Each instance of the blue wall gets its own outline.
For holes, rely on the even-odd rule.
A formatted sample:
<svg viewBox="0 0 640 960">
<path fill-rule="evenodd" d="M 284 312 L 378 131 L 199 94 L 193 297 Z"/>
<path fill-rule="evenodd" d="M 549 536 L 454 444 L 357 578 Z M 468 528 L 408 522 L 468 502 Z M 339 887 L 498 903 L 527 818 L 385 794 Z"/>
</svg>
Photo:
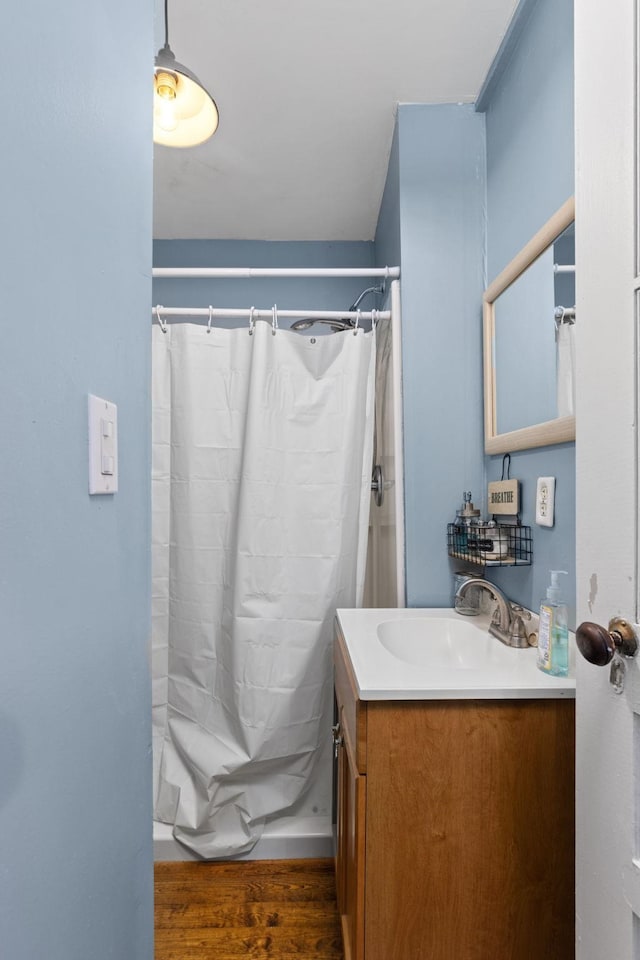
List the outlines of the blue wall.
<svg viewBox="0 0 640 960">
<path fill-rule="evenodd" d="M 574 182 L 573 101 L 573 0 L 528 0 L 531 12 L 514 48 L 503 52 L 506 64 L 486 106 L 487 152 L 487 268 L 489 280 L 493 279 L 553 213 L 573 194 Z"/>
<path fill-rule="evenodd" d="M 11 39 L 4 52 L 6 74 L 21 78 L 4 103 L 0 203 L 4 234 L 3 337 L 0 365 L 2 468 L 0 472 L 0 629 L 3 651 L 0 678 L 0 953 L 11 960 L 152 959 L 152 888 L 149 636 L 149 334 L 152 164 L 151 121 L 152 3 L 73 1 L 56 5 L 15 5 L 11 11 Z M 91 391 L 118 403 L 120 435 L 120 492 L 113 497 L 88 497 L 87 394 Z M 126 110 L 105 79 L 113 76 L 113 46 L 117 44 L 117 89 L 126 91 Z"/>
<path fill-rule="evenodd" d="M 400 105 L 376 237 L 376 261 L 380 266 L 398 258 L 402 268 L 403 380 L 405 464 L 407 604 L 436 606 L 450 602 L 452 564 L 445 558 L 445 524 L 452 520 L 463 490 L 471 489 L 477 506 L 486 511 L 486 481 L 500 478 L 502 458 L 483 455 L 481 340 L 481 298 L 483 290 L 573 191 L 573 35 L 572 0 L 524 0 L 482 95 L 484 114 L 463 106 Z M 567 569 L 566 594 L 572 608 L 575 591 L 575 463 L 573 443 L 512 454 L 511 475 L 522 480 L 522 522 L 533 526 L 534 562 L 530 568 L 491 570 L 490 575 L 514 599 L 535 610 L 546 588 L 549 568 Z M 551 529 L 534 526 L 536 477 L 556 476 L 556 525 Z M 526 378 L 526 357 L 515 357 Z"/>
<path fill-rule="evenodd" d="M 487 161 L 487 279 L 491 282 L 528 240 L 574 192 L 573 93 L 573 0 L 526 0 L 526 17 L 515 42 L 502 53 L 503 66 L 486 99 Z M 491 575 L 510 597 L 536 610 L 549 582 L 548 569 L 567 569 L 569 577 L 561 579 L 571 606 L 571 623 L 575 623 L 575 465 L 574 444 L 565 444 L 512 454 L 511 475 L 522 481 L 523 522 L 532 525 L 534 561 L 530 568 L 494 570 Z M 535 484 L 538 476 L 556 476 L 556 523 L 552 529 L 535 526 Z M 501 456 L 486 458 L 487 480 L 498 479 L 501 473 Z M 526 357 L 513 357 L 514 362 L 520 364 L 524 378 L 527 373 Z"/>
<path fill-rule="evenodd" d="M 481 349 L 481 301 L 484 284 L 483 259 L 485 216 L 485 118 L 467 106 L 399 105 L 396 135 L 376 239 L 376 259 L 381 265 L 388 261 L 389 251 L 401 250 L 401 267 L 407 595 L 408 606 L 447 606 L 451 603 L 452 575 L 446 552 L 446 523 L 454 518 L 464 490 L 471 489 L 478 500 L 483 488 Z"/>
<path fill-rule="evenodd" d="M 153 285 L 153 302 L 168 306 L 246 308 L 253 306 L 260 309 L 271 308 L 275 302 L 280 309 L 310 309 L 347 310 L 363 290 L 380 282 L 374 279 L 342 278 L 323 279 L 303 278 L 197 279 L 155 278 Z M 319 242 L 188 240 L 155 240 L 154 245 L 154 266 L 195 266 L 226 267 L 243 266 L 266 267 L 371 267 L 374 262 L 373 244 L 365 242 Z M 379 298 L 372 293 L 361 302 L 361 309 L 368 310 L 379 305 Z M 282 326 L 287 326 L 289 321 L 280 321 Z M 322 328 L 315 327 L 319 334 Z"/>
</svg>

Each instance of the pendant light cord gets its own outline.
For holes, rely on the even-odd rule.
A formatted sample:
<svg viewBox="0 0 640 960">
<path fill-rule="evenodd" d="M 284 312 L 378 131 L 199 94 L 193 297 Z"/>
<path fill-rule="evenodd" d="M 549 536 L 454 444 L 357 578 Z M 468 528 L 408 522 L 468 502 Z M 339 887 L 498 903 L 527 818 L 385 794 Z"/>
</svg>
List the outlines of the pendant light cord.
<svg viewBox="0 0 640 960">
<path fill-rule="evenodd" d="M 168 19 L 168 0 L 164 0 L 164 10 L 165 32 L 165 48 L 169 47 Z"/>
</svg>

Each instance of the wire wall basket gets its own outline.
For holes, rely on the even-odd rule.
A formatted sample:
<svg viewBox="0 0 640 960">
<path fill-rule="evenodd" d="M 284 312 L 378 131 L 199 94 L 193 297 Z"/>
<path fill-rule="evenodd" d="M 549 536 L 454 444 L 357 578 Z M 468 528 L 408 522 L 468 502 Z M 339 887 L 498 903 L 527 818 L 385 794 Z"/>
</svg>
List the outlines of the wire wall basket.
<svg viewBox="0 0 640 960">
<path fill-rule="evenodd" d="M 502 524 L 490 523 L 466 524 L 448 523 L 447 528 L 447 544 L 449 556 L 470 563 L 485 567 L 530 565 L 533 557 L 531 527 L 517 524 Z"/>
</svg>

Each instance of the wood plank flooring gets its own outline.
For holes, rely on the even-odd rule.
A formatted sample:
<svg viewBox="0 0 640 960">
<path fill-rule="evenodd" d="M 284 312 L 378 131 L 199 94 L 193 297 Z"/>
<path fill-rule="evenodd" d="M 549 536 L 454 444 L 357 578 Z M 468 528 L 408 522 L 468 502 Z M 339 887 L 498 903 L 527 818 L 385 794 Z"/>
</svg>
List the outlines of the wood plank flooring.
<svg viewBox="0 0 640 960">
<path fill-rule="evenodd" d="M 334 861 L 327 860 L 299 860 L 212 862 L 160 862 L 155 864 L 155 960 L 235 960 L 242 958 L 273 960 L 343 960 L 339 918 L 336 909 Z"/>
</svg>

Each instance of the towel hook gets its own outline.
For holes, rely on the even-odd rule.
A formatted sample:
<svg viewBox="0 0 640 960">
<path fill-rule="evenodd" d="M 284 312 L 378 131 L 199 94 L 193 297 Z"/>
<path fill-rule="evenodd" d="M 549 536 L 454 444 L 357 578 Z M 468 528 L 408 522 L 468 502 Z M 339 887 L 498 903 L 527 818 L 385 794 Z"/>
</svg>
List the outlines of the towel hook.
<svg viewBox="0 0 640 960">
<path fill-rule="evenodd" d="M 277 305 L 274 304 L 272 311 L 272 334 L 274 337 L 278 328 L 278 322 Z"/>
<path fill-rule="evenodd" d="M 164 309 L 164 306 L 158 304 L 156 307 L 156 315 L 161 329 L 164 334 L 168 333 L 167 332 L 167 327 L 166 320 L 163 320 L 160 310 Z"/>
<path fill-rule="evenodd" d="M 249 309 L 249 329 L 248 331 L 250 336 L 252 336 L 254 332 L 255 325 L 255 321 L 254 317 L 255 307 L 251 306 Z"/>
<path fill-rule="evenodd" d="M 213 309 L 212 305 L 209 305 L 209 317 L 207 327 L 207 334 L 210 334 L 213 316 Z"/>
</svg>

